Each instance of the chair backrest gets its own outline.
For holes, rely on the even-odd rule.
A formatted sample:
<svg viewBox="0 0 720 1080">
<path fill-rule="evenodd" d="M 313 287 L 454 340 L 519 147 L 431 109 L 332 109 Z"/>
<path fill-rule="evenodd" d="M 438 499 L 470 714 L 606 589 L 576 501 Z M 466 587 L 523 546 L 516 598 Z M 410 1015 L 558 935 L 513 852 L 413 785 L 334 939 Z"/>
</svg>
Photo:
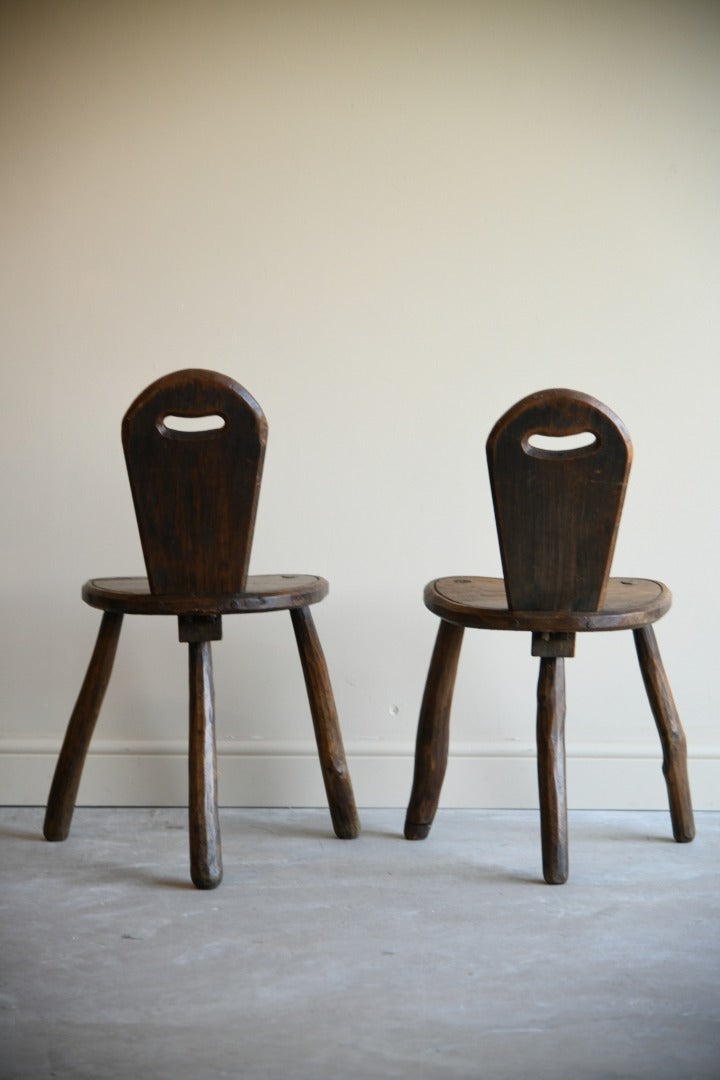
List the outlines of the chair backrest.
<svg viewBox="0 0 720 1080">
<path fill-rule="evenodd" d="M 245 589 L 268 427 L 263 412 L 251 395 L 233 379 L 209 370 L 186 369 L 158 379 L 137 397 L 123 419 L 122 439 L 143 552 L 151 590 L 155 594 L 225 594 Z"/>
<path fill-rule="evenodd" d="M 565 389 L 552 389 L 529 395 L 511 408 L 495 425 L 487 441 L 487 456 L 508 604 L 514 610 L 547 611 L 566 610 L 593 611 L 601 606 L 610 568 L 632 456 L 632 445 L 624 425 L 609 408 L 586 394 Z M 554 449 L 539 444 L 585 433 L 588 445 Z"/>
</svg>

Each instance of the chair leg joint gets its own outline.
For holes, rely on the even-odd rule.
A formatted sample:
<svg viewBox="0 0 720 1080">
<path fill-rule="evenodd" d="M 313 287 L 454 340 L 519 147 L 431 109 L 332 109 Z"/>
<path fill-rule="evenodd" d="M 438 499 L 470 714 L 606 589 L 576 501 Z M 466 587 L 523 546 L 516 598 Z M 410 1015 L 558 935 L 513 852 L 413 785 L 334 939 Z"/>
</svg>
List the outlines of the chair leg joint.
<svg viewBox="0 0 720 1080">
<path fill-rule="evenodd" d="M 222 618 L 220 614 L 202 615 L 198 614 L 178 615 L 178 627 L 179 643 L 195 643 L 207 641 L 217 641 L 222 640 Z"/>
</svg>

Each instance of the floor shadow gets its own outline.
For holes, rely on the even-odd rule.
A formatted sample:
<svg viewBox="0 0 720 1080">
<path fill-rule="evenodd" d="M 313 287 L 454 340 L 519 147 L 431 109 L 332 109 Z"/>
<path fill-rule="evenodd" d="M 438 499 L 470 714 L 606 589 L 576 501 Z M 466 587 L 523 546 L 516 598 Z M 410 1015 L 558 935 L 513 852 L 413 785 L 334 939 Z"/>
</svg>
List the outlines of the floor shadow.
<svg viewBox="0 0 720 1080">
<path fill-rule="evenodd" d="M 0 827 L 0 839 L 18 840 L 25 841 L 37 841 L 46 842 L 41 830 L 37 832 Z"/>
<path fill-rule="evenodd" d="M 136 879 L 140 881 L 144 884 L 161 887 L 178 891 L 197 892 L 211 892 L 215 890 L 200 890 L 195 887 L 190 879 L 184 881 L 178 878 L 159 877 L 149 874 L 145 875 L 135 875 Z"/>
<path fill-rule="evenodd" d="M 401 829 L 391 829 L 383 830 L 376 827 L 370 828 L 362 828 L 358 838 L 367 838 L 385 840 L 398 840 L 404 843 L 410 843 L 405 838 Z"/>
</svg>

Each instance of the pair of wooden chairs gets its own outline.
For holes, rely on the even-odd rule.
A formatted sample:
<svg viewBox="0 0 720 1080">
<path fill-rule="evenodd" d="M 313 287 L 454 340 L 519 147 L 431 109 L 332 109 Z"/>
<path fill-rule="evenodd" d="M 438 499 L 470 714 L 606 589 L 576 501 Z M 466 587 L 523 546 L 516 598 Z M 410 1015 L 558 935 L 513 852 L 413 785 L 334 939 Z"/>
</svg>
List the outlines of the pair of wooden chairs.
<svg viewBox="0 0 720 1080">
<path fill-rule="evenodd" d="M 252 395 L 230 378 L 207 370 L 189 369 L 160 378 L 139 395 L 124 417 L 121 434 L 148 577 L 92 579 L 82 587 L 83 600 L 104 612 L 96 643 L 63 743 L 49 796 L 44 829 L 47 840 L 64 840 L 69 832 L 84 762 L 111 672 L 124 614 L 173 615 L 189 652 L 189 824 L 191 879 L 198 888 L 215 888 L 223 877 L 218 812 L 211 642 L 222 638 L 222 615 L 289 609 L 300 655 L 330 812 L 336 836 L 346 839 L 359 835 L 359 822 L 329 676 L 309 607 L 327 595 L 327 581 L 311 575 L 248 576 L 248 569 L 267 433 L 266 419 Z M 488 440 L 488 456 L 505 580 L 467 577 L 437 579 L 425 588 L 425 603 L 441 620 L 425 690 L 418 729 L 414 781 L 404 832 L 408 840 L 427 837 L 436 810 L 447 763 L 450 707 L 464 627 L 531 631 L 533 655 L 540 657 L 537 730 L 543 864 L 546 881 L 560 883 L 567 878 L 567 823 L 564 751 L 564 658 L 573 655 L 575 633 L 632 628 L 645 684 L 660 735 L 675 839 L 684 842 L 694 837 L 684 737 L 651 627 L 671 606 L 670 591 L 658 581 L 608 578 L 631 458 L 630 440 L 617 416 L 593 398 L 566 390 L 550 390 L 523 399 L 498 422 Z M 570 449 L 537 447 L 537 437 L 556 439 L 580 434 L 588 444 Z"/>
</svg>

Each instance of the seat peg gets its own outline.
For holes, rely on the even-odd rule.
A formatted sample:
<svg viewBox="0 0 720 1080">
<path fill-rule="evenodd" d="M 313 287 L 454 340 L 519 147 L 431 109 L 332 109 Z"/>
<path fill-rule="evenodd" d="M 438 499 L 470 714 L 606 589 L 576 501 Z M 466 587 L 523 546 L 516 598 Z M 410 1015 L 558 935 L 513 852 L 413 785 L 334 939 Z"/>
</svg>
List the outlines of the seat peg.
<svg viewBox="0 0 720 1080">
<path fill-rule="evenodd" d="M 180 643 L 195 643 L 207 641 L 222 641 L 222 618 L 221 614 L 207 615 L 191 615 L 178 615 L 178 639 Z"/>
<path fill-rule="evenodd" d="M 567 633 L 540 631 L 534 631 L 532 635 L 531 653 L 532 657 L 548 658 L 557 657 L 572 658 L 575 654 L 575 633 Z"/>
</svg>

